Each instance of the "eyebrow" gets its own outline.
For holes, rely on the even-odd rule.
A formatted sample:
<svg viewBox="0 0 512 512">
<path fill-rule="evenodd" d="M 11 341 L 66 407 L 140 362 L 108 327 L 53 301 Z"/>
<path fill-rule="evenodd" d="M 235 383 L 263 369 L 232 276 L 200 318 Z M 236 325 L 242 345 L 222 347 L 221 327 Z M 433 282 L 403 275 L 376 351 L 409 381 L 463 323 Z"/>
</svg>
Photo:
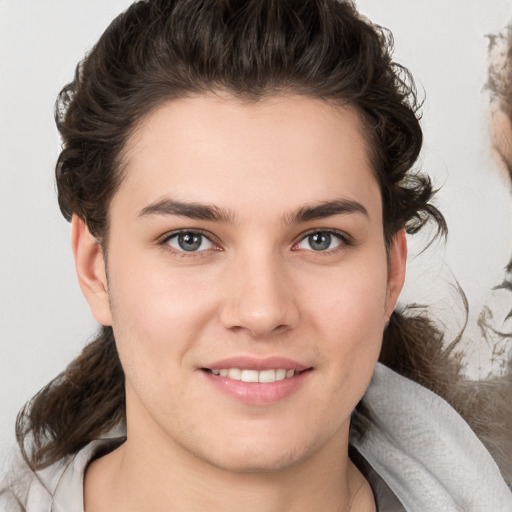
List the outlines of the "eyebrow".
<svg viewBox="0 0 512 512">
<path fill-rule="evenodd" d="M 367 209 L 359 202 L 347 199 L 337 199 L 339 200 L 328 201 L 312 206 L 304 206 L 290 216 L 286 218 L 286 223 L 292 224 L 327 218 L 332 216 L 357 213 L 369 217 Z"/>
<path fill-rule="evenodd" d="M 145 207 L 139 212 L 139 217 L 143 217 L 153 215 L 170 215 L 186 217 L 192 219 L 229 223 L 233 221 L 234 217 L 233 213 L 213 205 L 206 205 L 198 203 L 192 203 L 176 201 L 168 198 L 164 198 Z"/>
<path fill-rule="evenodd" d="M 212 205 L 176 201 L 169 198 L 164 198 L 153 203 L 143 208 L 139 213 L 138 217 L 144 217 L 154 215 L 169 215 L 180 216 L 192 219 L 203 220 L 222 223 L 232 223 L 235 218 L 234 212 Z M 330 217 L 338 215 L 353 214 L 361 214 L 369 218 L 368 210 L 360 203 L 356 201 L 347 199 L 338 199 L 309 206 L 307 205 L 300 208 L 296 211 L 284 216 L 284 224 L 296 224 Z"/>
</svg>

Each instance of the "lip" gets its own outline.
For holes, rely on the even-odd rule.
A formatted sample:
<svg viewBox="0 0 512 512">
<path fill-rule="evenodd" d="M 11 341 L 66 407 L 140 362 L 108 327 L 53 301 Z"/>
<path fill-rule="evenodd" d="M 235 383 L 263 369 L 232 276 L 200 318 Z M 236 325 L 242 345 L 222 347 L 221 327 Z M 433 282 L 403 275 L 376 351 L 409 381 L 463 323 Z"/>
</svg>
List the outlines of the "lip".
<svg viewBox="0 0 512 512">
<path fill-rule="evenodd" d="M 244 404 L 251 405 L 269 405 L 277 403 L 289 397 L 299 390 L 311 376 L 313 368 L 288 358 L 276 357 L 259 358 L 240 356 L 216 361 L 200 369 L 207 383 L 224 394 Z M 205 370 L 231 368 L 259 370 L 278 369 L 294 370 L 298 373 L 292 377 L 270 383 L 261 383 L 245 382 L 214 374 Z"/>
<path fill-rule="evenodd" d="M 263 358 L 259 358 L 244 356 L 238 356 L 216 361 L 203 367 L 207 369 L 240 368 L 238 369 L 251 369 L 259 371 L 282 368 L 280 369 L 293 370 L 301 372 L 311 367 L 288 358 L 278 356 L 274 356 Z"/>
</svg>

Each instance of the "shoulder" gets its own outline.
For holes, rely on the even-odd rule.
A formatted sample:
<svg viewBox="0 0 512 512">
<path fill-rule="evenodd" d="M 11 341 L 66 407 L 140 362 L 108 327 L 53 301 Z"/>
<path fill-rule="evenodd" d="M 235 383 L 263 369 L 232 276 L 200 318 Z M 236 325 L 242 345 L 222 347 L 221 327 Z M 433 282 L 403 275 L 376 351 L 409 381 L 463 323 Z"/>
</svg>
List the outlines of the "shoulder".
<svg viewBox="0 0 512 512">
<path fill-rule="evenodd" d="M 10 489 L 2 489 L 0 492 L 0 512 L 24 512 L 24 508 L 21 503 Z"/>
<path fill-rule="evenodd" d="M 0 495 L 0 512 L 53 512 L 52 505 L 54 496 L 63 477 L 71 468 L 75 467 L 79 470 L 75 461 L 79 460 L 78 455 L 74 457 L 68 457 L 41 470 L 33 471 L 20 457 L 11 465 L 2 485 L 3 489 Z M 67 491 L 76 494 L 76 489 L 71 488 Z M 79 508 L 73 508 L 69 510 L 80 512 Z"/>
<path fill-rule="evenodd" d="M 446 401 L 422 386 L 379 364 L 364 399 L 365 404 L 372 414 L 372 422 L 369 430 L 361 439 L 354 435 L 351 440 L 352 444 L 401 501 L 407 511 L 441 510 L 474 512 L 491 510 L 504 512 L 512 510 L 512 494 L 492 457 L 466 422 Z"/>
<path fill-rule="evenodd" d="M 117 439 L 101 439 L 89 443 L 81 450 L 75 454 L 67 457 L 43 469 L 34 471 L 19 457 L 10 465 L 9 470 L 0 488 L 0 512 L 83 512 L 83 482 L 85 471 L 89 463 L 98 453 L 102 453 L 120 444 L 121 440 Z"/>
</svg>

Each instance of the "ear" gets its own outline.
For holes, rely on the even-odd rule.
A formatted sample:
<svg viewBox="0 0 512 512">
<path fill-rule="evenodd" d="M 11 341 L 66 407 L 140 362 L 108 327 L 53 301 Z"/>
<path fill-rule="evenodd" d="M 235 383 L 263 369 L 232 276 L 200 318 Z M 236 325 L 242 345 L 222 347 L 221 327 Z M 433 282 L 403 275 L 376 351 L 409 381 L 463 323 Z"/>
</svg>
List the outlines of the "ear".
<svg viewBox="0 0 512 512">
<path fill-rule="evenodd" d="M 102 248 L 100 244 L 91 234 L 84 220 L 73 214 L 72 221 L 72 247 L 79 284 L 93 315 L 98 322 L 103 325 L 112 325 L 112 317 L 109 302 L 105 263 Z"/>
<path fill-rule="evenodd" d="M 405 280 L 407 253 L 407 243 L 405 230 L 401 228 L 393 237 L 390 245 L 389 252 L 388 279 L 385 318 L 387 323 L 396 305 Z"/>
</svg>

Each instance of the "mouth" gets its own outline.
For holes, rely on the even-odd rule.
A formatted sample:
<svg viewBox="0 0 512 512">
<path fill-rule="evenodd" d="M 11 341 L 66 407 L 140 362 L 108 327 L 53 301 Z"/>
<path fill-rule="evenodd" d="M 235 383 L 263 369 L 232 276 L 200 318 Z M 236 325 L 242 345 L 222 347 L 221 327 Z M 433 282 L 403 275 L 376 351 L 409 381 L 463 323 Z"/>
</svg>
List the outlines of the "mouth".
<svg viewBox="0 0 512 512">
<path fill-rule="evenodd" d="M 229 368 L 202 368 L 202 370 L 213 375 L 247 383 L 273 383 L 290 379 L 312 369 L 313 368 L 307 368 L 303 370 L 299 370 L 282 368 L 260 370 L 252 369 Z"/>
<path fill-rule="evenodd" d="M 226 395 L 248 405 L 268 405 L 279 402 L 293 395 L 311 379 L 314 367 L 304 365 L 286 358 L 276 357 L 261 359 L 241 356 L 211 363 L 211 366 L 199 368 L 209 384 Z"/>
</svg>

